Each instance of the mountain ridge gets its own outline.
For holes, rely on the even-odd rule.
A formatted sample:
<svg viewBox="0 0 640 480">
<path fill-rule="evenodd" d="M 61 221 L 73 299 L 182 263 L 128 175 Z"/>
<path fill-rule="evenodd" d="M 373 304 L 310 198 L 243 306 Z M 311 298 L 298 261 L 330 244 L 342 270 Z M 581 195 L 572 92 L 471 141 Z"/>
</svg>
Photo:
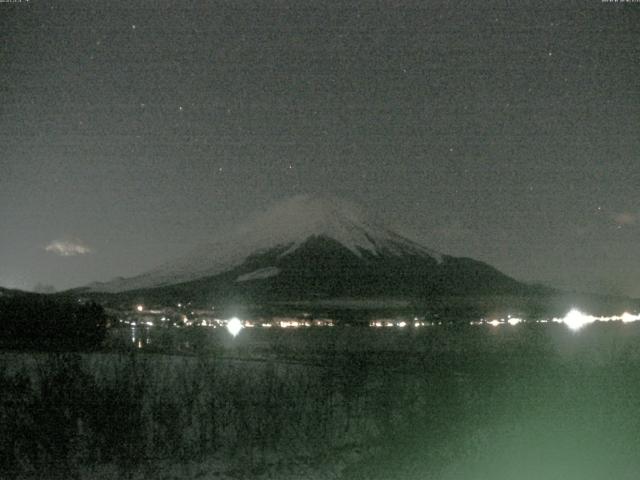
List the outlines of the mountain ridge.
<svg viewBox="0 0 640 480">
<path fill-rule="evenodd" d="M 146 302 L 169 305 L 188 301 L 195 305 L 267 305 L 282 302 L 299 302 L 324 303 L 332 299 L 386 299 L 414 301 L 446 296 L 501 295 L 530 295 L 539 291 L 504 274 L 486 263 L 468 258 L 450 256 L 428 248 L 402 236 L 373 220 L 355 205 L 332 198 L 297 196 L 274 205 L 235 228 L 225 232 L 214 242 L 194 250 L 191 254 L 141 275 L 104 284 L 95 284 L 78 292 L 94 298 L 101 298 L 107 303 L 124 305 L 133 302 Z"/>
<path fill-rule="evenodd" d="M 191 253 L 138 276 L 101 283 L 97 282 L 87 286 L 90 291 L 115 293 L 129 290 L 160 287 L 218 275 L 239 266 L 253 254 L 281 248 L 281 256 L 286 256 L 297 250 L 310 238 L 323 237 L 335 240 L 359 258 L 366 254 L 379 255 L 415 255 L 429 257 L 441 262 L 443 255 L 408 239 L 388 229 L 372 219 L 354 204 L 329 197 L 299 195 L 273 205 L 263 213 L 222 234 L 212 242 L 196 249 Z"/>
</svg>

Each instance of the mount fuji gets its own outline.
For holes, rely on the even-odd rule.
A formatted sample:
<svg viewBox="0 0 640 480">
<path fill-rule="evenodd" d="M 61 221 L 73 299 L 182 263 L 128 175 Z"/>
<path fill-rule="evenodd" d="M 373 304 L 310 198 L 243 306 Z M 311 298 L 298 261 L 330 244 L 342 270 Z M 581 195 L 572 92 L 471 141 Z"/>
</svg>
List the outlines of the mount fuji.
<svg viewBox="0 0 640 480">
<path fill-rule="evenodd" d="M 222 234 L 212 242 L 195 250 L 190 254 L 138 276 L 89 285 L 84 292 L 98 294 L 123 294 L 166 299 L 189 298 L 197 302 L 209 302 L 230 298 L 241 298 L 253 301 L 304 300 L 341 298 L 386 297 L 421 298 L 446 294 L 456 295 L 524 292 L 527 287 L 483 262 L 443 254 L 412 241 L 375 222 L 358 206 L 338 199 L 301 195 L 281 202 Z"/>
</svg>

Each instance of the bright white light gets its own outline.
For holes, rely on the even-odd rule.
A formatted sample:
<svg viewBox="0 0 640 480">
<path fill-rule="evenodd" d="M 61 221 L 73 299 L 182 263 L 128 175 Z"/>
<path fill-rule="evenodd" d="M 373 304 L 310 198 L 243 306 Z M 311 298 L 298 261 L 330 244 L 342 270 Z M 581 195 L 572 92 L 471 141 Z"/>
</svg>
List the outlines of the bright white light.
<svg viewBox="0 0 640 480">
<path fill-rule="evenodd" d="M 596 322 L 607 322 L 620 321 L 623 323 L 631 323 L 640 321 L 640 314 L 636 314 L 625 312 L 621 315 L 607 316 L 595 316 L 583 313 L 577 309 L 572 309 L 563 317 L 557 317 L 549 319 L 544 318 L 533 320 L 536 323 L 563 323 L 573 330 L 579 330 L 584 326 Z M 506 319 L 495 319 L 488 321 L 482 319 L 479 321 L 471 321 L 470 325 L 487 324 L 495 327 L 506 324 L 513 326 L 527 321 L 526 319 L 509 315 Z"/>
<path fill-rule="evenodd" d="M 640 315 L 635 315 L 631 314 L 628 312 L 624 312 L 621 317 L 621 319 L 623 323 L 627 323 L 634 322 L 640 320 Z"/>
<path fill-rule="evenodd" d="M 402 321 L 398 323 L 397 326 L 401 328 L 404 328 L 406 326 L 406 322 Z"/>
<path fill-rule="evenodd" d="M 562 320 L 563 323 L 567 325 L 570 329 L 574 330 L 578 330 L 585 325 L 594 322 L 595 318 L 591 316 L 583 314 L 583 313 L 576 309 L 573 309 L 567 313 L 567 314 Z"/>
<path fill-rule="evenodd" d="M 239 334 L 243 327 L 243 326 L 242 322 L 236 317 L 234 317 L 228 321 L 226 327 L 230 334 L 234 337 L 235 337 Z"/>
<path fill-rule="evenodd" d="M 137 305 L 136 309 L 138 312 L 142 312 L 144 309 L 143 305 Z"/>
</svg>

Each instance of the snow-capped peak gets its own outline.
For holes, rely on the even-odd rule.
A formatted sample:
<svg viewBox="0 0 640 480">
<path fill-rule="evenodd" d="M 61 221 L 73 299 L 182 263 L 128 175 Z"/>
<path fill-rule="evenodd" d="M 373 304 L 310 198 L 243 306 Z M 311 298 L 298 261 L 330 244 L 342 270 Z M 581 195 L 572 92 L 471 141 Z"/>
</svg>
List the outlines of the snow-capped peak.
<svg viewBox="0 0 640 480">
<path fill-rule="evenodd" d="M 242 225 L 239 231 L 260 238 L 264 244 L 264 248 L 268 248 L 278 245 L 291 245 L 285 254 L 294 251 L 299 245 L 312 236 L 331 238 L 344 246 L 360 257 L 362 249 L 375 254 L 376 247 L 371 238 L 379 237 L 382 231 L 374 232 L 375 228 L 362 209 L 349 202 L 330 197 L 323 197 L 304 195 L 298 195 L 277 204 L 260 215 Z"/>
<path fill-rule="evenodd" d="M 441 254 L 425 248 L 381 226 L 369 218 L 364 211 L 352 203 L 334 198 L 303 195 L 299 195 L 278 203 L 217 238 L 212 242 L 197 249 L 189 255 L 142 275 L 127 279 L 92 285 L 92 290 L 113 292 L 175 284 L 222 273 L 240 265 L 249 255 L 278 248 L 285 250 L 280 256 L 285 256 L 293 252 L 311 237 L 326 237 L 339 243 L 359 257 L 365 252 L 374 255 L 385 253 L 399 255 L 409 253 L 441 260 Z"/>
</svg>

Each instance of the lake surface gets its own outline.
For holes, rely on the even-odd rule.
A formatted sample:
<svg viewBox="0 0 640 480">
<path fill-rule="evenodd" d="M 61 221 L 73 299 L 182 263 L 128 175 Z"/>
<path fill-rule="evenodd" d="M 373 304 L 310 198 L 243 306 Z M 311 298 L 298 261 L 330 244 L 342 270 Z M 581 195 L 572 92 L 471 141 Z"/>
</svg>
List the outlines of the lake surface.
<svg viewBox="0 0 640 480">
<path fill-rule="evenodd" d="M 528 479 L 635 479 L 640 468 L 638 437 L 640 427 L 640 331 L 638 324 L 592 324 L 577 332 L 556 324 L 504 327 L 437 327 L 425 329 L 384 329 L 349 327 L 306 329 L 245 329 L 235 338 L 223 329 L 144 330 L 141 349 L 126 330 L 113 335 L 113 347 L 122 336 L 133 349 L 78 355 L 0 353 L 0 380 L 3 393 L 0 456 L 7 479 L 35 471 L 40 475 L 118 478 L 131 474 L 143 478 L 278 478 L 499 480 Z M 174 343 L 155 337 L 168 334 Z M 176 349 L 170 354 L 157 346 Z"/>
</svg>

